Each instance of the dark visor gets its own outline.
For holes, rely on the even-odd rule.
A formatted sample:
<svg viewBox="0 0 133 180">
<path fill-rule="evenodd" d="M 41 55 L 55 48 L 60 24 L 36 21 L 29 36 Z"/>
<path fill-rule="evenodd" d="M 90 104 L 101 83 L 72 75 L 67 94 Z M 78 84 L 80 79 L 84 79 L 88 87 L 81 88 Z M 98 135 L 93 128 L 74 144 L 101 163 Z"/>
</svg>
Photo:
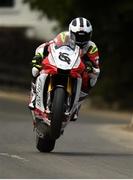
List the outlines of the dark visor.
<svg viewBox="0 0 133 180">
<path fill-rule="evenodd" d="M 90 33 L 82 32 L 76 32 L 75 34 L 74 32 L 76 42 L 82 43 L 86 42 L 90 40 Z"/>
</svg>

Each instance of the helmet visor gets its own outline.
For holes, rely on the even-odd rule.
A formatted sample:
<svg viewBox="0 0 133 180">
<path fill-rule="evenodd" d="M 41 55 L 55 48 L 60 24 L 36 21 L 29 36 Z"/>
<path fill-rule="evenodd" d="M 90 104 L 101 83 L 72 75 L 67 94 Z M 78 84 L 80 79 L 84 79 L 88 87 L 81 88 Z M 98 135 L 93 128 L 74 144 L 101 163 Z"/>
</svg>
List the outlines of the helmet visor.
<svg viewBox="0 0 133 180">
<path fill-rule="evenodd" d="M 82 31 L 78 32 L 75 32 L 77 33 L 71 32 L 74 34 L 75 38 L 75 40 L 76 44 L 80 46 L 80 45 L 84 46 L 83 45 L 87 44 L 91 37 L 91 33 L 87 33 Z"/>
</svg>

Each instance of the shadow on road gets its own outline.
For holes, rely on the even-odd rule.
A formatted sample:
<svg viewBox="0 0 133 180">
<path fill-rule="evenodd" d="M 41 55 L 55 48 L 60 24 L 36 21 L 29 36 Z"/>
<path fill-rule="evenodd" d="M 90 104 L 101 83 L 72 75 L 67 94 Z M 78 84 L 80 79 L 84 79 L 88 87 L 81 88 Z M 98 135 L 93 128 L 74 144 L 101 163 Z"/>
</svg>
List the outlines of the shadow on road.
<svg viewBox="0 0 133 180">
<path fill-rule="evenodd" d="M 133 157 L 133 153 L 122 153 L 116 152 L 118 153 L 113 152 L 115 153 L 111 152 L 99 152 L 101 153 L 95 152 L 53 152 L 49 155 L 54 155 L 67 156 L 71 157 L 72 156 L 102 156 L 107 157 L 105 156 L 110 157 L 110 156 L 115 157 L 125 156 L 128 157 L 126 156 Z"/>
</svg>

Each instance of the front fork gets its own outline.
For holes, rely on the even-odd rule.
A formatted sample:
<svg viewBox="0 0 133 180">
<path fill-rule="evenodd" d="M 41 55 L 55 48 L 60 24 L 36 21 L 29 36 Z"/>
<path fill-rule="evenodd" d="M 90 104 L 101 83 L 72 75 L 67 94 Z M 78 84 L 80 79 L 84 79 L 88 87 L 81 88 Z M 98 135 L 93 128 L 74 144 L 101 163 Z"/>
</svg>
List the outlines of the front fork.
<svg viewBox="0 0 133 180">
<path fill-rule="evenodd" d="M 77 78 L 77 81 L 75 89 L 74 87 L 74 83 L 72 79 L 68 76 L 66 83 L 62 82 L 60 83 L 62 84 L 58 84 L 65 87 L 64 88 L 66 89 L 67 95 L 66 102 L 66 106 L 65 115 L 70 116 L 74 113 L 77 108 L 79 104 L 80 91 L 81 91 L 82 80 L 81 78 Z M 52 91 L 57 84 L 55 85 L 55 80 L 51 74 L 50 77 L 50 78 L 48 86 L 47 94 L 46 111 L 46 112 L 50 113 L 51 96 Z M 75 90 L 74 95 L 74 99 L 72 100 L 73 91 L 73 87 Z"/>
<path fill-rule="evenodd" d="M 66 111 L 67 113 L 70 109 L 71 103 L 72 89 L 72 81 L 70 77 L 68 76 L 66 85 L 65 89 L 66 87 L 66 91 L 68 95 L 66 102 L 67 103 L 67 107 Z M 51 93 L 54 88 L 54 80 L 51 74 L 50 77 L 50 78 L 48 86 L 47 95 L 46 110 L 48 112 L 50 112 L 49 106 L 51 103 Z"/>
<path fill-rule="evenodd" d="M 47 95 L 46 109 L 46 113 L 50 113 L 50 108 L 49 107 L 51 103 L 51 91 L 53 90 L 53 86 L 52 77 L 50 74 L 50 78 L 48 86 Z"/>
</svg>

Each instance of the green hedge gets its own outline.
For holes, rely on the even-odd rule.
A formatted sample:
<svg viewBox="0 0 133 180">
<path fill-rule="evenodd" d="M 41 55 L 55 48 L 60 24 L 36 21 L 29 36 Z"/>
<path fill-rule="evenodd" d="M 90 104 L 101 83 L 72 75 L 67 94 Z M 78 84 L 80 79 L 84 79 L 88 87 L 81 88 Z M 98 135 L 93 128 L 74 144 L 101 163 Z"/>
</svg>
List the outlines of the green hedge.
<svg viewBox="0 0 133 180">
<path fill-rule="evenodd" d="M 35 39 L 30 39 L 26 38 L 25 34 L 26 28 L 0 28 L 0 86 L 20 87 L 21 88 L 29 88 L 30 84 L 31 74 L 31 68 L 30 64 L 31 60 L 34 55 L 35 50 L 42 42 Z"/>
</svg>

